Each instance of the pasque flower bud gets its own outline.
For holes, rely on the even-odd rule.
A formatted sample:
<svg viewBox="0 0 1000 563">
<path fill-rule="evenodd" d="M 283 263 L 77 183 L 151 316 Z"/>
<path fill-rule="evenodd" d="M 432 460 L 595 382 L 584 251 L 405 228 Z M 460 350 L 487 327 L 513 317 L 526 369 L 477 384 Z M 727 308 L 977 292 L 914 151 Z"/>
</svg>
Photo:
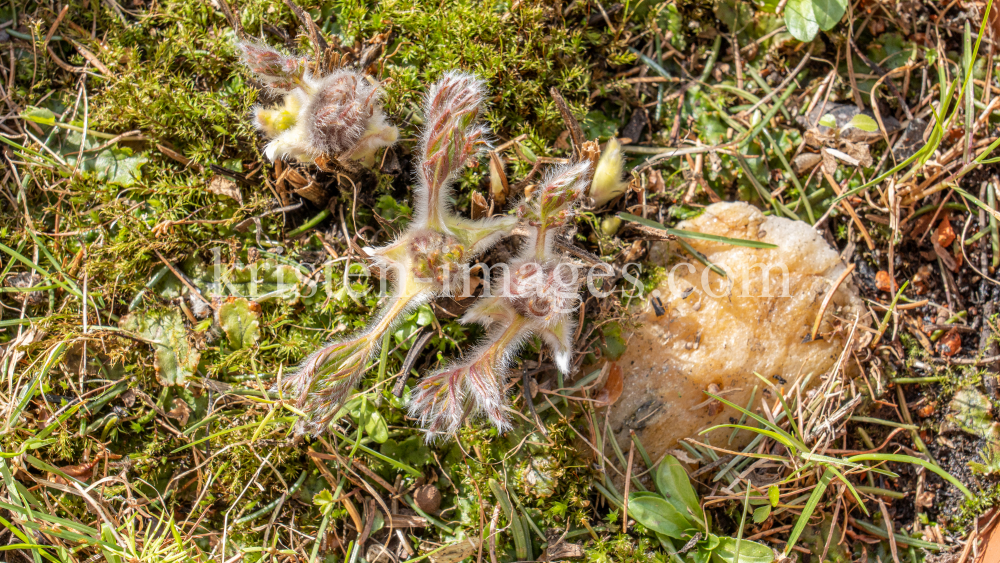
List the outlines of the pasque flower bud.
<svg viewBox="0 0 1000 563">
<path fill-rule="evenodd" d="M 326 76 L 314 77 L 308 72 L 306 59 L 284 55 L 269 47 L 254 43 L 239 43 L 245 65 L 270 89 L 285 94 L 282 104 L 269 108 L 255 108 L 255 120 L 258 127 L 270 141 L 263 151 L 269 160 L 286 159 L 313 162 L 318 156 L 325 155 L 341 160 L 361 162 L 364 166 L 372 166 L 377 149 L 393 144 L 398 138 L 398 129 L 387 122 L 381 108 L 379 82 L 356 71 L 341 69 Z"/>
<path fill-rule="evenodd" d="M 615 138 L 611 138 L 606 145 L 596 167 L 590 192 L 590 196 L 595 207 L 600 207 L 623 193 L 628 185 L 622 178 L 624 159 L 620 144 Z"/>
<path fill-rule="evenodd" d="M 241 59 L 245 66 L 253 73 L 268 87 L 279 92 L 287 93 L 304 84 L 308 77 L 307 66 L 308 60 L 301 57 L 287 56 L 268 46 L 260 43 L 246 41 L 236 44 L 241 52 Z"/>
</svg>

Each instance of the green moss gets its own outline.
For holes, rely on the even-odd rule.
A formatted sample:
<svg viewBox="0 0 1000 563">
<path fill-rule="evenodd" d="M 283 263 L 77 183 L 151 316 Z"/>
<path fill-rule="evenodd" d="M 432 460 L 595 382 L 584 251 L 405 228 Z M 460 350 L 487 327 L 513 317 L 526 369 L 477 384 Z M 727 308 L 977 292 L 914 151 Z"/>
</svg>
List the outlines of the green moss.
<svg viewBox="0 0 1000 563">
<path fill-rule="evenodd" d="M 506 2 L 487 3 L 470 0 L 450 1 L 446 8 L 431 0 L 392 0 L 380 2 L 374 7 L 360 0 L 341 0 L 333 3 L 333 11 L 340 15 L 338 37 L 344 45 L 389 32 L 393 36 L 385 51 L 391 55 L 384 67 L 384 78 L 389 79 L 387 107 L 391 115 L 410 111 L 418 112 L 426 86 L 448 70 L 459 68 L 473 71 L 487 82 L 491 95 L 487 119 L 495 130 L 511 136 L 526 133 L 532 138 L 532 148 L 541 149 L 563 129 L 561 120 L 549 94 L 550 87 L 559 88 L 579 116 L 586 113 L 591 71 L 585 60 L 605 48 L 595 45 L 602 37 L 588 37 L 574 22 L 562 17 L 555 5 L 545 2 L 527 2 L 511 13 Z"/>
</svg>

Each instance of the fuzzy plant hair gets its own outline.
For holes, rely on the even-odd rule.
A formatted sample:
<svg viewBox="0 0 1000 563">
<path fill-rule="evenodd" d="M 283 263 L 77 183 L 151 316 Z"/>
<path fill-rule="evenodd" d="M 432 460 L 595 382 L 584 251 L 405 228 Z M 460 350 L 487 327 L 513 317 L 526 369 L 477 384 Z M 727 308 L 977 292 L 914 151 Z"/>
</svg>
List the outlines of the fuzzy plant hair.
<svg viewBox="0 0 1000 563">
<path fill-rule="evenodd" d="M 263 151 L 269 160 L 287 159 L 310 163 L 323 155 L 342 161 L 357 161 L 366 166 L 373 166 L 375 153 L 379 148 L 393 144 L 398 139 L 398 130 L 385 119 L 380 102 L 380 84 L 373 78 L 353 70 L 339 69 L 325 76 L 313 76 L 309 71 L 309 59 L 285 55 L 262 43 L 242 42 L 238 45 L 245 65 L 271 93 L 282 95 L 282 102 L 272 107 L 255 106 L 254 113 L 256 127 L 270 140 Z"/>
<path fill-rule="evenodd" d="M 554 238 L 572 216 L 575 204 L 585 192 L 590 180 L 591 162 L 585 161 L 560 167 L 549 173 L 531 202 L 522 205 L 519 211 L 527 231 L 521 249 L 487 297 L 481 299 L 460 319 L 464 323 L 478 323 L 488 328 L 488 334 L 482 342 L 466 354 L 464 360 L 445 367 L 424 378 L 415 391 L 409 408 L 411 416 L 418 418 L 425 429 L 427 440 L 455 433 L 468 415 L 483 415 L 500 430 L 511 428 L 505 390 L 509 366 L 526 340 L 533 336 L 540 336 L 552 351 L 558 368 L 564 373 L 569 373 L 572 354 L 572 337 L 576 324 L 573 316 L 579 301 L 580 273 L 575 263 L 554 251 Z"/>
<path fill-rule="evenodd" d="M 415 220 L 388 245 L 364 249 L 369 261 L 393 280 L 393 291 L 381 311 L 366 328 L 346 338 L 328 344 L 305 360 L 291 377 L 283 381 L 282 392 L 296 398 L 296 406 L 309 416 L 300 427 L 301 432 L 322 433 L 362 375 L 369 361 L 378 353 L 383 337 L 410 311 L 440 295 L 453 294 L 462 288 L 468 263 L 511 231 L 517 221 L 516 216 L 472 221 L 456 216 L 448 204 L 453 177 L 488 144 L 486 128 L 476 123 L 484 96 L 484 84 L 469 74 L 454 72 L 446 75 L 432 87 L 425 103 L 426 126 L 422 134 L 416 167 Z"/>
</svg>

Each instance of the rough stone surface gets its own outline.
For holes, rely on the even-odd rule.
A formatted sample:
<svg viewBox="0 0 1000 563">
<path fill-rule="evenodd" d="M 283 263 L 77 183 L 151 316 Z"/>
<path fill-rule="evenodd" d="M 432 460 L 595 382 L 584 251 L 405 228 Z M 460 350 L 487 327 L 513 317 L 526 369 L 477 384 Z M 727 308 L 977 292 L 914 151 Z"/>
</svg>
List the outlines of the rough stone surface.
<svg viewBox="0 0 1000 563">
<path fill-rule="evenodd" d="M 624 374 L 624 392 L 610 410 L 610 423 L 620 441 L 629 440 L 629 430 L 634 430 L 654 461 L 685 437 L 696 437 L 700 430 L 740 417 L 738 412 L 710 399 L 703 391 L 710 390 L 745 408 L 756 384 L 758 388 L 753 410 L 759 409 L 764 386 L 754 371 L 780 386 L 811 374 L 813 383 L 835 366 L 857 314 L 865 321 L 861 302 L 850 276 L 840 285 L 824 315 L 816 341 L 809 341 L 812 327 L 825 296 L 845 268 L 838 254 L 808 224 L 783 218 L 765 217 L 758 209 L 743 203 L 719 203 L 709 206 L 701 216 L 676 226 L 680 229 L 778 244 L 778 249 L 756 249 L 709 241 L 687 240 L 689 244 L 727 272 L 730 282 L 709 270 L 673 242 L 655 243 L 649 252 L 650 262 L 667 268 L 657 291 L 663 307 L 661 316 L 648 300 L 639 314 L 640 327 L 629 337 L 627 352 L 617 361 Z M 722 429 L 697 438 L 730 450 L 738 444 L 728 444 L 731 429 Z M 745 443 L 750 435 L 745 431 L 738 442 Z M 769 405 L 776 399 L 768 395 Z"/>
</svg>

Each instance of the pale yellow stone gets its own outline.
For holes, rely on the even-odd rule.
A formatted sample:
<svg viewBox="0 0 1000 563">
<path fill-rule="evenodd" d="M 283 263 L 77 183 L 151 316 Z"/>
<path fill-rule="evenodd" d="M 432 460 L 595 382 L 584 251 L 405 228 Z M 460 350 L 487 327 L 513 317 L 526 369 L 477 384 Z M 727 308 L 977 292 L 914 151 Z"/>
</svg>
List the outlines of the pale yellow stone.
<svg viewBox="0 0 1000 563">
<path fill-rule="evenodd" d="M 689 244 L 727 272 L 730 280 L 711 272 L 674 242 L 654 244 L 649 253 L 650 263 L 667 267 L 667 274 L 658 291 L 665 313 L 658 317 L 648 299 L 638 317 L 641 326 L 628 338 L 628 350 L 618 361 L 624 376 L 624 392 L 611 408 L 609 423 L 620 441 L 629 440 L 629 429 L 634 430 L 654 461 L 685 437 L 696 437 L 699 431 L 741 416 L 735 409 L 706 404 L 709 399 L 704 393 L 714 383 L 726 399 L 745 407 L 756 384 L 758 388 L 754 408 L 759 408 L 764 386 L 753 374 L 757 372 L 781 387 L 775 375 L 790 383 L 811 373 L 815 383 L 836 365 L 856 315 L 864 316 L 860 298 L 850 276 L 837 290 L 821 324 L 818 339 L 810 342 L 810 333 L 824 297 L 845 268 L 837 252 L 807 223 L 767 216 L 745 203 L 719 203 L 709 206 L 700 217 L 677 225 L 679 229 L 778 244 L 778 249 L 756 249 L 689 239 Z M 726 428 L 697 438 L 728 450 L 749 440 L 749 432 L 732 445 L 728 443 L 731 431 Z"/>
</svg>

